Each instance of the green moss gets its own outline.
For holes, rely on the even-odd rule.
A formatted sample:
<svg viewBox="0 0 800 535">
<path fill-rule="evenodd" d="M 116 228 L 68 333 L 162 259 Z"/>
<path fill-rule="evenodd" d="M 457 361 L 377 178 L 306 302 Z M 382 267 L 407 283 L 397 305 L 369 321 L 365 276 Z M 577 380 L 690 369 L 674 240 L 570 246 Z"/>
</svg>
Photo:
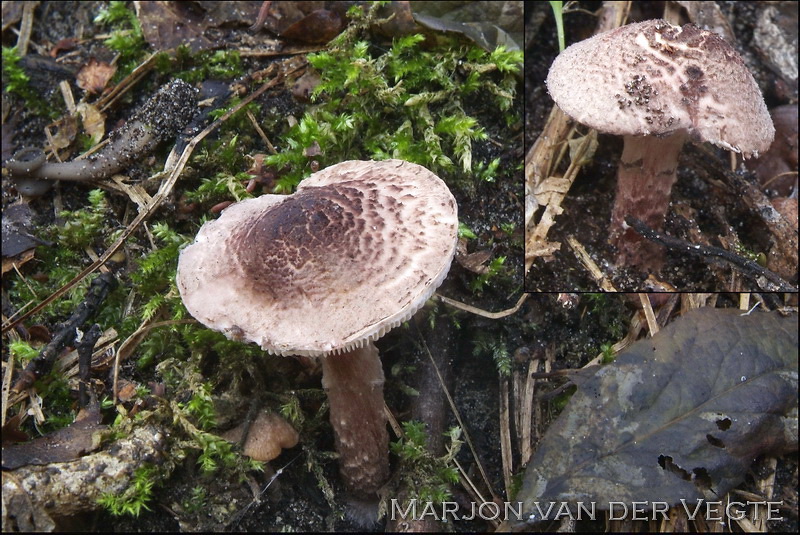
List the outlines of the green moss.
<svg viewBox="0 0 800 535">
<path fill-rule="evenodd" d="M 577 385 L 571 385 L 561 393 L 555 397 L 551 403 L 551 408 L 554 414 L 558 414 L 564 408 L 571 398 L 573 394 L 577 391 Z"/>
<path fill-rule="evenodd" d="M 102 495 L 98 502 L 113 515 L 118 516 L 124 515 L 139 516 L 142 509 L 150 510 L 146 503 L 152 499 L 153 488 L 157 479 L 158 472 L 156 468 L 151 466 L 143 466 L 135 471 L 131 483 L 126 490 L 119 494 L 113 494 L 109 493 Z"/>
<path fill-rule="evenodd" d="M 191 399 L 182 407 L 192 416 L 198 421 L 201 429 L 210 429 L 216 425 L 214 408 L 211 396 L 211 385 L 207 382 L 201 384 L 195 391 Z"/>
<path fill-rule="evenodd" d="M 103 190 L 91 190 L 88 195 L 86 206 L 78 210 L 60 212 L 63 223 L 51 225 L 39 233 L 39 237 L 52 243 L 36 247 L 35 259 L 26 266 L 28 272 L 39 276 L 26 277 L 25 284 L 19 281 L 9 287 L 9 298 L 18 307 L 30 302 L 37 303 L 70 281 L 88 264 L 89 258 L 85 249 L 103 250 L 114 236 L 108 204 Z M 54 323 L 65 320 L 85 298 L 87 289 L 96 275 L 90 275 L 75 286 L 63 297 L 54 301 L 32 319 L 39 322 Z M 118 324 L 126 291 L 121 287 L 116 287 L 104 301 L 94 321 L 105 327 Z"/>
<path fill-rule="evenodd" d="M 38 355 L 39 351 L 31 346 L 29 343 L 21 340 L 13 341 L 9 344 L 9 349 L 13 355 L 17 360 L 18 364 L 23 366 Z"/>
<path fill-rule="evenodd" d="M 616 356 L 613 350 L 613 345 L 609 343 L 605 343 L 600 346 L 602 357 L 602 364 L 608 364 L 614 361 Z"/>
<path fill-rule="evenodd" d="M 399 456 L 404 464 L 404 469 L 399 472 L 404 481 L 404 485 L 410 492 L 409 499 L 417 499 L 423 502 L 440 503 L 452 499 L 450 486 L 459 482 L 459 474 L 457 469 L 451 464 L 458 452 L 462 443 L 460 439 L 461 431 L 458 427 L 450 429 L 446 435 L 449 439 L 447 453 L 440 457 L 433 456 L 426 448 L 427 436 L 424 423 L 416 421 L 407 421 L 402 423 L 404 435 L 400 440 L 391 443 L 391 451 Z"/>
<path fill-rule="evenodd" d="M 36 429 L 43 435 L 58 430 L 73 423 L 76 415 L 74 404 L 66 377 L 65 378 L 52 373 L 35 382 L 36 390 L 43 400 L 42 408 L 46 419 L 44 423 Z"/>
<path fill-rule="evenodd" d="M 470 288 L 474 294 L 481 294 L 484 290 L 486 286 L 491 284 L 494 279 L 499 275 L 504 273 L 504 264 L 506 260 L 506 256 L 498 256 L 493 259 L 487 267 L 487 271 L 474 278 L 470 283 Z"/>
<path fill-rule="evenodd" d="M 208 498 L 208 492 L 206 488 L 198 485 L 192 488 L 188 497 L 183 501 L 182 506 L 185 511 L 191 514 L 200 512 L 206 505 Z"/>
<path fill-rule="evenodd" d="M 241 58 L 238 50 L 205 50 L 194 53 L 185 45 L 181 45 L 176 50 L 174 57 L 163 54 L 156 58 L 156 68 L 161 72 L 181 79 L 189 83 L 196 83 L 208 80 L 230 80 L 242 76 L 244 72 Z"/>
<path fill-rule="evenodd" d="M 395 39 L 387 49 L 361 39 L 375 10 L 371 9 L 366 14 L 357 9 L 351 26 L 331 43 L 326 51 L 309 55 L 308 62 L 318 71 L 321 81 L 311 94 L 318 104 L 308 109 L 296 124 L 283 134 L 280 153 L 267 158 L 266 163 L 282 171 L 276 191 L 290 192 L 311 170 L 311 161 L 303 152 L 315 144 L 319 145 L 321 155 L 316 158 L 321 168 L 348 159 L 377 159 L 398 158 L 420 164 L 452 182 L 495 179 L 500 161 L 474 161 L 473 144 L 488 137 L 478 117 L 468 114 L 469 103 L 478 98 L 489 99 L 496 115 L 510 109 L 514 101 L 522 55 L 501 48 L 489 53 L 473 45 L 448 39 L 435 46 L 428 46 L 423 35 L 410 35 Z"/>
<path fill-rule="evenodd" d="M 512 368 L 512 360 L 503 336 L 497 337 L 497 334 L 490 334 L 484 331 L 476 331 L 473 341 L 473 355 L 489 354 L 494 361 L 499 374 L 504 377 L 510 376 Z"/>
<path fill-rule="evenodd" d="M 2 62 L 3 84 L 4 90 L 8 93 L 15 94 L 23 99 L 27 107 L 37 114 L 45 117 L 54 118 L 58 116 L 58 106 L 49 106 L 41 97 L 30 85 L 30 79 L 20 64 L 21 58 L 16 47 L 2 47 Z"/>
<path fill-rule="evenodd" d="M 106 228 L 108 204 L 103 190 L 96 189 L 89 192 L 87 208 L 74 211 L 62 211 L 59 215 L 65 220 L 63 225 L 57 228 L 59 243 L 76 250 L 81 250 L 103 237 L 103 232 Z"/>
</svg>

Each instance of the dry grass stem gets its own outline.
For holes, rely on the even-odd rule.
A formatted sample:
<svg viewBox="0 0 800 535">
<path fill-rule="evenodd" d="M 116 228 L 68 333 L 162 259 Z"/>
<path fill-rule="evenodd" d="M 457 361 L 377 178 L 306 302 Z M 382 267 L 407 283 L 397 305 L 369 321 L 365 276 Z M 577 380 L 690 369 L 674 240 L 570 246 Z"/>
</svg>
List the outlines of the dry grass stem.
<svg viewBox="0 0 800 535">
<path fill-rule="evenodd" d="M 514 470 L 513 465 L 513 458 L 511 442 L 511 429 L 509 399 L 509 382 L 507 378 L 500 377 L 500 392 L 499 413 L 501 454 L 505 493 L 507 497 L 511 496 L 512 475 Z"/>
<path fill-rule="evenodd" d="M 523 293 L 512 308 L 497 312 L 490 312 L 461 302 L 444 296 L 440 294 L 436 293 L 435 296 L 443 302 L 455 308 L 483 317 L 490 319 L 500 319 L 511 315 L 517 312 L 528 297 L 529 293 Z"/>
<path fill-rule="evenodd" d="M 659 332 L 659 328 L 648 294 L 644 293 L 639 293 L 638 296 L 643 309 L 648 326 L 650 337 L 654 336 Z"/>
<path fill-rule="evenodd" d="M 572 236 L 568 236 L 567 241 L 581 263 L 589 272 L 592 277 L 600 286 L 603 291 L 610 292 L 617 292 L 617 290 L 600 269 L 580 242 L 579 242 Z"/>
</svg>

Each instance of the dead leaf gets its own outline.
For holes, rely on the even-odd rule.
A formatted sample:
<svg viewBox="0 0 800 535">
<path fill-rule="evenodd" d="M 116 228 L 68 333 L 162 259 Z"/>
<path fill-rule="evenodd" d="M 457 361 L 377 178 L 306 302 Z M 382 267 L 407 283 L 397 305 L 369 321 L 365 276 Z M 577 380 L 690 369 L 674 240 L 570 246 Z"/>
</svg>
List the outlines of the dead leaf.
<svg viewBox="0 0 800 535">
<path fill-rule="evenodd" d="M 75 38 L 65 38 L 58 41 L 50 50 L 49 54 L 51 58 L 56 58 L 60 52 L 74 49 L 79 43 L 79 39 Z"/>
<path fill-rule="evenodd" d="M 49 141 L 48 150 L 56 151 L 67 148 L 73 143 L 77 136 L 78 130 L 78 125 L 77 118 L 73 115 L 68 114 L 47 126 L 52 130 L 56 131 L 47 137 Z"/>
<path fill-rule="evenodd" d="M 76 82 L 78 86 L 86 91 L 90 94 L 99 94 L 105 89 L 108 83 L 117 70 L 117 66 L 104 62 L 100 62 L 91 57 L 87 64 L 82 67 L 76 76 Z"/>
<path fill-rule="evenodd" d="M 523 26 L 523 2 L 510 0 L 499 2 L 495 1 L 467 2 L 410 2 L 414 20 L 420 25 L 431 30 L 458 33 L 463 35 L 488 51 L 492 51 L 501 45 L 510 50 L 519 50 L 522 42 Z"/>
<path fill-rule="evenodd" d="M 98 431 L 105 429 L 106 425 L 100 425 L 101 417 L 99 407 L 96 406 L 81 412 L 75 422 L 59 430 L 31 441 L 15 445 L 3 446 L 2 451 L 2 465 L 4 469 L 14 469 L 27 465 L 44 465 L 72 461 L 98 448 L 100 444 Z"/>
<path fill-rule="evenodd" d="M 320 75 L 311 69 L 309 69 L 301 76 L 296 80 L 292 87 L 292 95 L 298 100 L 302 102 L 310 102 L 313 90 L 320 84 L 321 80 Z"/>
<path fill-rule="evenodd" d="M 188 46 L 193 53 L 210 48 L 214 45 L 204 34 L 204 31 L 216 21 L 206 18 L 193 2 L 135 2 L 134 4 L 144 37 L 154 50 L 168 50 L 183 45 Z M 214 4 L 240 4 L 232 2 L 219 2 Z"/>
<path fill-rule="evenodd" d="M 281 37 L 302 42 L 315 44 L 326 43 L 332 39 L 341 32 L 344 24 L 342 18 L 336 12 L 325 9 L 320 9 L 314 11 L 288 27 L 280 33 Z"/>
<path fill-rule="evenodd" d="M 489 269 L 487 265 L 492 256 L 492 251 L 489 249 L 484 249 L 475 252 L 461 255 L 456 254 L 456 259 L 457 263 L 466 269 L 474 273 L 481 274 L 488 273 Z"/>
<path fill-rule="evenodd" d="M 610 501 L 677 503 L 681 500 L 719 499 L 742 481 L 755 456 L 765 453 L 779 454 L 798 445 L 784 438 L 785 415 L 797 405 L 798 359 L 797 315 L 784 317 L 775 312 L 744 315 L 739 310 L 704 308 L 691 311 L 670 324 L 651 339 L 636 342 L 611 363 L 579 383 L 579 389 L 545 435 L 527 469 L 518 500 L 524 502 L 524 512 L 529 515 L 543 511 L 536 504 L 567 502 L 573 514 L 577 511 L 576 502 L 595 502 L 598 510 L 608 510 Z"/>
<path fill-rule="evenodd" d="M 18 267 L 34 257 L 34 248 L 39 245 L 47 244 L 36 236 L 36 227 L 33 223 L 34 213 L 28 204 L 20 202 L 9 206 L 3 210 L 2 225 L 2 251 L 3 263 L 2 274 L 14 268 L 15 263 Z"/>
<path fill-rule="evenodd" d="M 85 132 L 92 138 L 94 144 L 99 143 L 105 134 L 105 115 L 98 110 L 96 106 L 81 101 L 77 106 L 77 111 L 81 118 Z"/>
</svg>

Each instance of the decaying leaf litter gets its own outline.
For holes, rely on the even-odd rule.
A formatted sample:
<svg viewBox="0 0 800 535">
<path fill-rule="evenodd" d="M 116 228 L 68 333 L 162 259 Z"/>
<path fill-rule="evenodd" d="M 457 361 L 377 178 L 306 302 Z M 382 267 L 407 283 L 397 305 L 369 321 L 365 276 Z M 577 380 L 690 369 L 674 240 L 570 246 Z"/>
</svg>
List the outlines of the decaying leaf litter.
<svg viewBox="0 0 800 535">
<path fill-rule="evenodd" d="M 244 505 L 256 503 L 257 506 L 249 506 L 248 511 L 256 511 L 258 516 L 266 514 L 276 527 L 287 523 L 291 525 L 304 525 L 318 529 L 322 526 L 332 526 L 339 521 L 331 512 L 322 494 L 315 490 L 321 482 L 334 481 L 331 459 L 313 452 L 321 451 L 314 447 L 300 462 L 292 458 L 293 464 L 285 471 L 279 471 L 280 477 L 266 475 L 261 477 L 256 471 L 247 477 L 254 489 L 261 483 L 279 493 L 280 481 L 297 478 L 296 484 L 290 485 L 290 490 L 301 493 L 300 502 L 297 502 L 298 495 L 292 496 L 298 505 L 281 508 L 289 513 L 283 516 L 271 514 L 264 510 L 265 505 L 253 501 L 252 495 L 248 497 L 248 487 L 236 481 L 239 476 L 233 473 L 229 476 L 209 483 L 206 477 L 205 481 L 213 490 L 204 489 L 197 481 L 199 476 L 202 482 L 204 476 L 190 467 L 195 467 L 196 453 L 191 453 L 193 446 L 188 445 L 188 449 L 184 449 L 184 454 L 189 453 L 187 464 L 191 470 L 171 479 L 170 484 L 166 488 L 152 483 L 158 481 L 172 471 L 172 460 L 160 464 L 161 452 L 154 455 L 158 465 L 157 471 L 148 475 L 148 471 L 135 471 L 129 489 L 136 487 L 137 491 L 143 491 L 150 486 L 154 487 L 157 493 L 165 493 L 160 497 L 136 506 L 143 519 L 148 515 L 146 504 L 167 503 L 176 514 L 167 519 L 157 515 L 150 516 L 154 523 L 152 529 L 167 529 L 175 517 L 185 528 L 202 518 L 217 530 L 219 526 L 230 523 L 236 511 L 230 509 L 241 504 L 241 510 L 245 509 Z M 95 196 L 91 209 L 81 216 L 90 226 L 99 225 L 104 218 L 116 219 L 121 218 L 120 228 L 130 221 L 122 235 L 107 235 L 100 241 L 93 241 L 86 249 L 89 259 L 96 261 L 87 271 L 105 262 L 114 255 L 115 250 L 125 251 L 127 258 L 114 257 L 114 261 L 120 261 L 128 268 L 133 268 L 135 273 L 136 265 L 126 262 L 141 256 L 142 252 L 151 250 L 156 244 L 161 245 L 164 239 L 173 240 L 169 247 L 176 247 L 181 243 L 174 234 L 170 236 L 168 229 L 157 221 L 165 208 L 179 220 L 184 219 L 186 215 L 209 207 L 212 201 L 202 201 L 195 206 L 190 202 L 174 196 L 174 192 L 179 191 L 183 180 L 178 181 L 180 171 L 186 162 L 186 157 L 193 151 L 202 150 L 202 144 L 198 144 L 199 138 L 195 138 L 183 154 L 183 158 L 175 167 L 169 166 L 167 170 L 172 170 L 166 181 L 147 180 L 143 182 L 121 180 L 116 178 L 110 181 L 99 182 L 102 187 L 110 188 L 112 198 Z M 514 225 L 518 226 L 516 234 L 522 233 L 519 223 L 521 213 L 518 209 L 522 195 L 521 188 L 516 188 L 512 182 L 505 180 L 494 186 L 491 182 L 478 183 L 473 193 L 467 195 L 459 194 L 459 202 L 465 223 L 476 237 L 470 239 L 492 244 L 489 259 L 502 256 L 509 258 L 506 267 L 502 269 L 502 263 L 496 265 L 494 269 L 508 273 L 502 277 L 495 276 L 492 280 L 485 270 L 483 280 L 477 287 L 484 299 L 471 299 L 471 303 L 495 310 L 512 305 L 514 294 L 522 286 L 518 275 L 513 275 L 516 266 L 522 266 L 519 262 L 520 254 L 508 254 L 514 247 L 509 242 L 515 235 Z M 145 388 L 150 392 L 141 391 L 148 377 L 149 373 L 136 371 L 126 365 L 124 369 L 120 364 L 125 362 L 126 358 L 134 357 L 158 339 L 159 332 L 182 324 L 187 320 L 166 316 L 158 313 L 158 308 L 153 308 L 157 312 L 134 328 L 132 334 L 128 335 L 129 329 L 125 329 L 125 339 L 120 345 L 118 336 L 113 330 L 107 329 L 105 335 L 111 338 L 111 351 L 117 350 L 116 355 L 112 357 L 110 372 L 113 376 L 113 385 L 102 380 L 104 372 L 91 380 L 95 388 L 100 388 L 102 393 L 116 392 L 120 400 L 130 399 L 125 406 L 125 411 L 129 414 L 140 413 L 140 416 L 147 416 L 153 408 L 159 406 L 158 398 L 169 397 L 163 390 L 164 384 L 156 381 Z M 521 131 L 518 125 L 510 124 L 510 130 L 506 120 L 513 116 L 503 117 L 489 109 L 482 111 L 481 106 L 490 104 L 477 99 L 466 104 L 482 117 L 482 121 L 494 121 L 494 125 L 487 123 L 487 131 L 491 137 L 487 142 L 473 142 L 473 151 L 472 160 L 484 166 L 484 176 L 491 177 L 495 172 L 487 165 L 500 155 L 498 162 L 512 162 L 521 160 L 521 149 L 515 146 L 521 138 Z M 185 371 L 195 389 L 195 396 L 190 399 L 174 400 L 169 404 L 181 432 L 200 440 L 207 440 L 216 446 L 222 447 L 212 434 L 208 433 L 201 427 L 203 415 L 199 412 L 201 421 L 192 421 L 180 415 L 185 415 L 187 407 L 191 410 L 203 410 L 204 398 L 202 381 L 203 377 L 195 374 L 194 368 Z M 276 107 L 285 110 L 288 115 L 297 114 L 302 107 L 293 102 L 285 89 L 281 92 L 272 88 L 282 89 L 287 78 L 291 78 L 295 69 L 303 68 L 303 63 L 290 60 L 275 63 L 282 68 L 268 68 L 259 73 L 263 76 L 260 88 L 268 94 L 277 92 L 277 97 L 274 101 Z M 148 82 L 154 74 L 157 62 L 156 56 L 151 56 L 150 59 L 144 59 L 123 82 L 122 86 L 118 84 L 113 92 L 104 94 L 104 102 L 112 103 L 117 102 L 117 106 L 127 98 L 124 92 L 119 91 L 120 87 L 130 87 L 138 81 Z M 470 39 L 481 37 L 492 40 L 503 33 L 491 30 L 493 24 L 483 21 L 458 29 L 460 23 L 451 21 L 441 21 L 439 31 L 446 31 L 466 35 Z M 314 417 L 314 411 L 324 414 L 325 408 L 313 400 L 314 374 L 312 369 L 306 370 L 297 363 L 288 370 L 291 375 L 303 377 L 298 384 L 307 388 L 309 392 L 304 399 L 304 410 L 311 410 Z M 62 185 L 56 187 L 54 197 L 57 204 L 63 203 L 75 214 L 79 213 L 79 208 L 84 202 L 81 188 L 66 187 Z M 261 43 L 242 33 L 227 33 L 226 38 L 236 35 L 245 38 L 250 57 L 261 58 L 276 56 L 277 51 L 254 46 Z M 40 41 L 45 42 L 50 39 L 41 39 L 41 28 L 35 24 L 41 20 L 34 17 L 40 13 L 29 10 L 22 15 L 33 30 L 27 37 L 32 37 L 32 45 L 40 45 Z M 196 13 L 178 11 L 171 13 L 163 12 L 163 22 L 183 17 L 187 31 L 197 31 L 196 20 L 192 18 Z M 458 274 L 458 281 L 449 285 L 455 292 L 448 295 L 463 298 L 458 288 L 464 285 L 468 286 L 474 275 L 468 271 Z M 10 268 L 21 277 L 26 277 L 33 266 L 37 266 L 38 257 L 28 258 L 28 265 L 17 262 Z M 41 121 L 28 124 L 30 139 L 24 142 L 41 145 Z M 75 43 L 64 40 L 54 50 L 73 49 L 72 57 L 76 63 L 80 63 L 83 51 L 80 46 L 75 50 Z M 256 522 L 253 517 L 237 516 L 235 525 L 239 528 L 248 524 L 257 525 L 262 529 L 269 523 Z M 256 359 L 250 354 L 244 364 L 250 376 L 257 376 L 258 372 L 252 374 Z M 274 177 L 261 177 L 254 187 L 271 187 L 274 183 Z M 53 24 L 46 29 L 55 31 L 59 29 L 66 35 L 70 35 L 69 29 L 76 26 Z M 133 202 L 126 208 L 127 213 L 120 209 L 119 198 L 112 197 L 120 193 L 123 199 L 128 198 Z M 37 517 L 30 519 L 33 526 L 43 529 L 48 526 L 46 519 Z M 98 70 L 98 76 L 85 85 L 91 85 L 95 91 L 102 82 L 103 78 Z M 151 422 L 157 426 L 151 435 L 159 435 L 158 430 L 163 430 L 163 420 L 156 418 Z M 510 173 L 521 173 L 521 168 L 510 163 L 502 167 Z M 304 51 L 304 47 L 286 48 L 281 53 L 299 54 Z M 73 302 L 78 302 L 83 294 L 80 287 L 69 296 Z M 109 63 L 111 58 L 106 51 L 98 55 L 102 65 Z M 60 20 L 68 18 L 68 14 L 49 11 L 44 14 L 56 17 Z M 38 207 L 51 202 L 51 196 L 34 202 L 33 206 Z M 476 248 L 487 247 L 473 242 L 467 245 L 467 253 L 472 252 Z M 220 379 L 224 381 L 241 381 L 235 374 L 229 374 Z M 234 198 L 244 190 L 244 183 L 237 188 L 231 187 Z M 58 297 L 53 299 L 54 306 L 64 306 L 64 299 Z M 123 516 L 114 520 L 118 526 L 123 526 L 127 519 Z M 48 411 L 48 407 L 46 403 L 41 407 L 33 407 L 44 417 L 42 410 Z M 299 505 L 309 497 L 313 497 L 314 505 Z M 144 27 L 146 36 L 149 40 L 158 38 L 148 33 L 152 28 Z M 62 83 L 62 89 L 65 95 L 75 91 Z M 174 373 L 179 370 L 164 367 L 160 373 Z M 120 507 L 122 502 L 108 502 L 108 508 Z M 35 332 L 41 332 L 38 336 L 47 337 L 46 331 L 37 326 Z M 236 407 L 242 407 L 242 399 L 231 399 Z M 472 264 L 471 269 L 480 273 L 482 268 L 477 264 Z M 151 256 L 142 260 L 141 267 L 148 266 Z M 141 23 L 148 23 L 144 13 L 139 13 Z M 127 116 L 126 110 L 120 109 L 120 120 Z M 88 17 L 87 13 L 78 10 L 74 15 Z M 270 139 L 261 138 L 265 146 L 271 146 Z M 42 219 L 40 215 L 35 219 L 36 225 L 41 225 Z M 145 236 L 149 246 L 139 240 L 140 236 Z M 17 143 L 23 142 L 24 138 L 18 134 L 16 138 Z M 514 21 L 521 22 L 521 16 L 511 16 Z M 199 514 L 203 511 L 211 511 L 211 516 Z M 311 159 L 317 155 L 310 151 L 307 158 Z M 154 445 L 159 452 L 163 444 L 159 443 Z M 203 462 L 212 460 L 212 458 L 201 456 Z M 169 32 L 155 33 L 163 38 Z M 101 42 L 87 41 L 93 45 L 99 46 Z M 212 34 L 217 39 L 222 38 L 221 34 Z M 330 450 L 329 446 L 323 443 L 321 447 Z M 484 366 L 492 367 L 491 363 L 484 362 Z M 28 312 L 35 303 L 31 303 L 26 311 Z M 436 19 L 429 19 L 426 23 L 433 23 Z M 314 428 L 309 428 L 310 434 L 315 433 Z M 222 462 L 223 457 L 217 457 L 217 462 Z M 4 141 L 13 139 L 4 135 Z M 140 173 L 134 177 L 148 176 Z M 154 459 L 150 457 L 144 462 L 150 462 Z M 84 6 L 90 12 L 92 6 Z M 129 248 L 131 243 L 135 244 L 134 249 Z M 99 321 L 103 322 L 101 310 Z M 484 329 L 490 331 L 489 323 Z M 103 358 L 104 363 L 108 363 L 108 358 Z M 502 195 L 498 195 L 496 191 L 503 191 Z M 209 134 L 212 130 L 206 130 L 205 135 Z M 272 136 L 272 132 L 266 131 L 267 135 Z M 220 424 L 231 426 L 225 421 Z M 207 138 L 214 139 L 214 133 Z M 313 162 L 305 161 L 304 166 Z M 216 60 L 212 58 L 208 63 L 212 63 Z M 517 109 L 517 117 L 522 116 Z M 224 149 L 226 145 L 216 145 Z M 112 342 L 117 335 L 117 343 Z M 259 95 L 250 93 L 253 98 Z M 11 376 L 9 367 L 7 377 Z M 242 108 L 247 102 L 241 102 Z M 220 343 L 212 340 L 208 343 Z M 277 407 L 273 399 L 273 408 Z M 276 505 L 275 510 L 282 509 Z M 221 123 L 229 116 L 222 118 Z M 460 343 L 468 344 L 469 340 Z M 146 447 L 141 451 L 149 451 Z M 196 40 L 191 40 L 193 46 Z M 320 49 L 320 46 L 310 48 Z M 156 223 L 151 223 L 155 217 Z M 48 289 L 46 295 L 52 292 Z M 15 319 L 21 319 L 20 314 Z M 268 390 L 278 385 L 272 385 Z M 121 404 L 118 410 L 123 410 Z M 91 457 L 86 457 L 87 463 Z M 149 19 L 150 23 L 156 19 Z M 169 22 L 163 24 L 168 27 Z M 118 298 L 112 295 L 111 299 Z M 58 55 L 57 50 L 53 55 Z M 166 298 L 171 298 L 167 293 Z M 132 393 L 133 397 L 127 398 Z M 148 482 L 148 477 L 153 480 Z M 178 151 L 177 156 L 182 155 Z M 246 390 L 252 387 L 246 386 Z M 520 184 L 518 179 L 515 183 Z M 124 508 L 119 511 L 125 512 Z M 135 304 L 135 293 L 133 297 Z"/>
<path fill-rule="evenodd" d="M 691 243 L 722 247 L 742 257 L 733 271 L 741 274 L 731 276 L 725 260 L 711 256 L 706 263 L 673 252 L 670 266 L 651 277 L 631 270 L 613 270 L 609 264 L 612 257 L 602 233 L 607 228 L 608 214 L 599 212 L 613 201 L 613 194 L 604 184 L 614 185 L 614 162 L 605 160 L 605 154 L 619 154 L 619 147 L 600 138 L 601 144 L 597 148 L 583 136 L 585 129 L 574 129 L 559 110 L 551 106 L 543 82 L 557 49 L 554 28 L 541 22 L 551 17 L 545 5 L 528 13 L 531 29 L 528 50 L 549 51 L 553 54 L 527 62 L 527 115 L 526 210 L 527 236 L 526 267 L 534 266 L 526 280 L 528 290 L 571 290 L 615 287 L 622 290 L 695 291 L 737 290 L 741 288 L 768 289 L 745 264 L 750 253 L 764 253 L 759 262 L 781 271 L 791 285 L 796 285 L 796 259 L 792 250 L 776 253 L 782 243 L 792 244 L 793 233 L 771 228 L 770 217 L 760 222 L 747 216 L 772 211 L 763 202 L 724 178 L 728 164 L 726 156 L 710 172 L 708 163 L 714 161 L 706 149 L 681 160 L 681 166 L 688 167 L 693 160 L 704 163 L 699 172 L 693 171 L 689 187 L 683 187 L 673 199 L 674 216 L 668 221 L 668 232 Z M 716 28 L 740 49 L 745 48 L 747 58 L 761 58 L 749 63 L 771 107 L 786 102 L 796 90 L 796 83 L 790 82 L 788 93 L 784 89 L 785 71 L 775 67 L 758 36 L 772 12 L 764 12 L 752 3 L 740 2 L 702 10 L 689 10 L 690 20 Z M 619 26 L 628 14 L 608 5 L 599 19 L 588 17 L 578 9 L 565 14 L 567 32 L 583 32 L 568 42 L 580 41 L 598 24 L 608 23 L 608 28 Z M 667 16 L 653 3 L 636 3 L 632 20 L 660 18 Z M 575 152 L 580 145 L 592 148 L 593 158 Z M 691 202 L 721 195 L 711 206 Z M 724 213 L 725 207 L 734 206 L 742 200 L 746 208 Z M 704 237 L 706 227 L 717 233 L 717 237 Z M 778 189 L 768 193 L 776 198 L 786 194 Z M 709 181 L 714 187 L 699 188 L 701 180 Z M 696 20 L 691 17 L 718 17 L 713 24 L 710 19 Z M 722 175 L 725 186 L 720 190 L 722 183 L 714 177 Z M 783 172 L 777 166 L 773 176 Z M 736 32 L 744 37 L 735 41 Z M 578 219 L 570 214 L 582 214 Z"/>
<path fill-rule="evenodd" d="M 715 501 L 742 482 L 754 458 L 762 454 L 779 455 L 797 450 L 796 432 L 792 438 L 790 413 L 797 411 L 797 315 L 702 308 L 688 312 L 649 339 L 639 341 L 618 355 L 614 362 L 595 372 L 591 367 L 572 377 L 579 389 L 542 439 L 528 467 L 519 499 L 525 503 L 525 512 L 540 522 L 534 503 L 569 502 L 572 513 L 577 515 L 577 502 L 596 504 L 598 509 L 608 510 L 610 501 L 667 502 L 669 506 L 700 500 Z"/>
</svg>

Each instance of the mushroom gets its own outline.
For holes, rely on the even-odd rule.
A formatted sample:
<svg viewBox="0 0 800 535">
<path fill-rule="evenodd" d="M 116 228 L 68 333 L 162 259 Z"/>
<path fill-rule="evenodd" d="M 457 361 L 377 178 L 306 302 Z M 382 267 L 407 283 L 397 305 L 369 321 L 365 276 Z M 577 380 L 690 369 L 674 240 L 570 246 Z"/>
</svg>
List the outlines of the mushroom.
<svg viewBox="0 0 800 535">
<path fill-rule="evenodd" d="M 246 439 L 242 447 L 244 454 L 258 461 L 268 462 L 278 457 L 284 449 L 288 449 L 297 445 L 299 438 L 297 431 L 282 417 L 274 413 L 260 412 L 247 430 Z M 219 436 L 230 442 L 239 443 L 242 439 L 247 426 L 244 422 Z"/>
<path fill-rule="evenodd" d="M 718 35 L 689 24 L 679 28 L 660 19 L 627 25 L 574 44 L 562 51 L 552 64 L 546 82 L 549 93 L 561 110 L 577 121 L 601 132 L 624 136 L 624 147 L 619 166 L 616 196 L 611 218 L 610 241 L 617 249 L 617 264 L 634 266 L 647 270 L 657 270 L 663 262 L 663 248 L 644 240 L 625 224 L 625 216 L 636 217 L 655 230 L 661 230 L 668 210 L 671 189 L 675 181 L 679 154 L 686 138 L 696 142 L 708 141 L 749 158 L 767 150 L 774 138 L 774 128 L 759 88 L 738 53 Z"/>
<path fill-rule="evenodd" d="M 382 367 L 373 341 L 408 319 L 426 302 L 447 275 L 455 250 L 458 226 L 456 201 L 443 181 L 422 166 L 398 160 L 379 161 L 347 161 L 324 169 L 303 180 L 293 195 L 266 195 L 234 204 L 223 211 L 221 217 L 202 226 L 194 242 L 180 254 L 176 282 L 187 310 L 205 326 L 223 332 L 229 339 L 253 341 L 271 354 L 322 357 L 323 385 L 328 397 L 341 474 L 347 491 L 356 498 L 370 500 L 388 479 L 388 436 L 384 412 Z"/>
</svg>

